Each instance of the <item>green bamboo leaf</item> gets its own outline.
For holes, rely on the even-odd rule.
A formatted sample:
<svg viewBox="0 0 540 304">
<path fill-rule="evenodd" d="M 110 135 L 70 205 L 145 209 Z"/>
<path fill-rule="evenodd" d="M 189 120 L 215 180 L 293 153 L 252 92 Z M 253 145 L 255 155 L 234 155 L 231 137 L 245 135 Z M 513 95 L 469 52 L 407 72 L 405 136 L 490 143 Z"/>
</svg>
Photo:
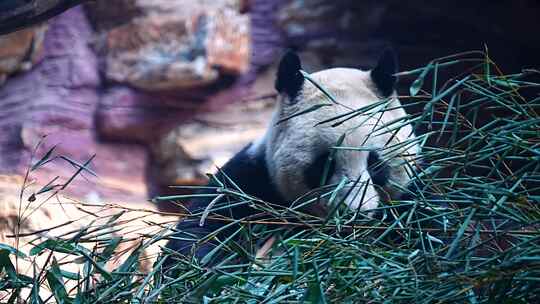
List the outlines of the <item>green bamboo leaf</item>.
<svg viewBox="0 0 540 304">
<path fill-rule="evenodd" d="M 96 173 L 88 167 L 89 161 L 86 162 L 88 163 L 82 164 L 66 156 L 62 155 L 60 155 L 59 158 L 64 160 L 70 164 L 74 167 L 78 169 L 81 169 L 96 177 L 97 177 L 97 173 Z M 92 160 L 95 156 L 95 155 L 91 157 Z"/>
<path fill-rule="evenodd" d="M 209 290 L 211 289 L 217 280 L 219 276 L 220 275 L 214 274 L 212 274 L 207 278 L 192 291 L 190 295 L 190 300 L 200 303 Z"/>
<path fill-rule="evenodd" d="M 100 259 L 100 265 L 104 265 L 107 261 L 109 261 L 115 251 L 122 241 L 122 237 L 118 236 L 114 237 L 109 240 L 107 245 L 103 250 L 101 254 L 97 257 Z"/>
<path fill-rule="evenodd" d="M 72 303 L 72 299 L 69 297 L 64 285 L 65 285 L 63 280 L 61 271 L 59 267 L 58 263 L 54 257 L 50 269 L 46 273 L 46 277 L 47 281 L 57 303 Z"/>
<path fill-rule="evenodd" d="M 131 271 L 137 267 L 138 268 L 140 255 L 143 247 L 143 243 L 141 242 L 131 253 L 125 261 L 120 266 L 117 271 L 118 272 L 122 273 L 126 273 Z"/>
<path fill-rule="evenodd" d="M 9 245 L 1 243 L 0 244 L 0 251 L 3 250 L 7 251 L 10 254 L 15 255 L 19 257 L 24 259 L 27 258 L 26 254 Z"/>
<path fill-rule="evenodd" d="M 81 254 L 85 257 L 87 261 L 91 263 L 100 274 L 107 280 L 112 280 L 113 277 L 112 277 L 111 273 L 108 272 L 102 264 L 96 262 L 89 254 L 85 252 L 81 252 Z"/>
<path fill-rule="evenodd" d="M 302 303 L 317 304 L 323 304 L 327 303 L 326 299 L 321 283 L 319 275 L 319 271 L 316 263 L 313 263 L 315 276 L 315 281 L 310 283 L 302 300 Z"/>
<path fill-rule="evenodd" d="M 34 276 L 32 280 L 32 288 L 30 296 L 30 303 L 33 304 L 40 304 L 44 303 L 40 296 L 40 291 L 39 293 L 40 287 L 39 276 L 36 275 L 37 271 L 36 268 L 37 268 L 35 264 L 34 263 L 33 268 Z"/>
<path fill-rule="evenodd" d="M 35 193 L 36 196 L 43 193 L 53 190 L 58 187 L 61 187 L 61 185 L 55 184 L 53 183 L 59 179 L 59 176 L 57 176 L 50 181 L 44 186 Z"/>
<path fill-rule="evenodd" d="M 330 152 L 323 169 L 323 173 L 321 179 L 320 184 L 319 184 L 322 188 L 327 182 L 330 169 L 334 161 L 336 152 L 338 150 L 334 149 L 333 148 Z M 338 140 L 335 145 L 337 147 L 341 146 L 346 136 L 346 134 L 342 134 L 338 139 Z"/>
<path fill-rule="evenodd" d="M 2 271 L 7 274 L 7 276 L 12 282 L 17 283 L 14 285 L 18 285 L 18 276 L 14 266 L 12 262 L 11 261 L 10 256 L 11 252 L 10 251 L 5 249 L 1 249 L 0 252 L 0 272 L 3 272 Z"/>
<path fill-rule="evenodd" d="M 71 271 L 60 270 L 61 276 L 67 279 L 74 280 L 79 280 L 80 278 L 80 277 L 79 273 L 69 272 Z"/>
<path fill-rule="evenodd" d="M 334 106 L 331 104 L 317 104 L 305 109 L 297 112 L 282 118 L 276 122 L 276 125 L 278 125 L 295 117 L 303 115 L 308 113 L 313 112 L 323 107 L 332 106 Z"/>
<path fill-rule="evenodd" d="M 76 162 L 70 161 L 74 166 L 78 168 L 76 172 L 62 185 L 61 190 L 63 190 L 83 171 L 89 171 L 91 175 L 95 175 L 95 173 L 89 169 L 88 170 L 88 166 L 96 156 L 94 153 L 84 164 L 80 165 Z"/>
<path fill-rule="evenodd" d="M 53 251 L 58 252 L 74 255 L 79 255 L 83 252 L 88 253 L 88 249 L 81 246 L 68 241 L 56 239 L 49 239 L 35 246 L 30 250 L 29 255 L 32 256 L 39 254 L 46 249 Z"/>
<path fill-rule="evenodd" d="M 452 256 L 452 255 L 457 248 L 464 233 L 466 228 L 467 228 L 477 209 L 471 208 L 469 213 L 467 217 L 463 222 L 453 241 L 450 246 L 450 247 L 445 256 L 447 259 Z"/>
<path fill-rule="evenodd" d="M 56 145 L 54 145 L 46 152 L 44 156 L 33 165 L 32 166 L 29 171 L 33 171 L 41 167 L 52 160 L 51 156 L 55 149 L 56 149 Z"/>
<path fill-rule="evenodd" d="M 409 91 L 411 96 L 416 96 L 422 87 L 424 82 L 424 80 L 428 73 L 432 68 L 433 66 L 433 62 L 431 62 L 424 68 L 422 68 L 422 70 L 420 74 L 416 80 L 411 84 Z"/>
<path fill-rule="evenodd" d="M 333 95 L 333 94 L 328 91 L 316 81 L 307 73 L 304 71 L 300 70 L 300 72 L 305 79 L 307 80 L 315 86 L 327 97 L 335 104 L 340 104 L 337 100 Z"/>
</svg>

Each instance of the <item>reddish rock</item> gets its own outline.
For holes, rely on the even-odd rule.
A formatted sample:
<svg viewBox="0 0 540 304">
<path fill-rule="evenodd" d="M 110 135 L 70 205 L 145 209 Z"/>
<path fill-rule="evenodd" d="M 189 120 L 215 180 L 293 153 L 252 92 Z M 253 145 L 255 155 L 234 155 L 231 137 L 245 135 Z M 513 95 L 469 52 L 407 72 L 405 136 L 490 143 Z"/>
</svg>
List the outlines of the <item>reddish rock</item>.
<svg viewBox="0 0 540 304">
<path fill-rule="evenodd" d="M 177 172 L 162 180 L 147 172 L 155 171 L 148 166 L 146 147 L 134 143 L 155 144 L 162 141 L 162 137 L 181 123 L 190 121 L 198 113 L 213 111 L 219 114 L 225 105 L 244 99 L 250 93 L 249 88 L 259 70 L 274 60 L 278 52 L 280 35 L 276 30 L 273 19 L 276 9 L 276 4 L 253 1 L 251 9 L 251 23 L 260 29 L 253 35 L 252 48 L 259 50 L 251 55 L 246 41 L 233 40 L 247 36 L 235 36 L 235 32 L 248 33 L 249 25 L 236 22 L 230 29 L 224 28 L 239 9 L 237 1 L 221 1 L 216 4 L 217 9 L 200 12 L 217 16 L 208 26 L 213 27 L 216 31 L 211 41 L 216 50 L 207 52 L 207 58 L 219 69 L 220 79 L 216 84 L 197 89 L 144 92 L 119 84 L 104 88 L 98 73 L 98 58 L 89 46 L 94 44 L 96 35 L 89 26 L 80 8 L 73 9 L 50 21 L 50 29 L 47 33 L 44 45 L 43 61 L 25 74 L 19 74 L 10 79 L 0 92 L 0 172 L 22 174 L 29 164 L 31 152 L 44 135 L 48 135 L 38 151 L 38 156 L 43 155 L 52 145 L 57 145 L 55 155 L 65 155 L 82 164 L 93 155 L 97 155 L 90 167 L 100 178 L 85 173 L 75 180 L 68 190 L 79 197 L 90 200 L 115 199 L 138 201 L 147 197 L 147 188 L 157 184 L 166 185 L 184 180 Z M 59 174 L 61 181 L 65 181 L 77 170 L 66 161 L 54 161 L 32 175 L 38 182 L 45 183 Z M 201 166 L 187 168 L 194 171 L 190 178 L 196 179 L 204 171 Z M 215 150 L 213 155 L 224 154 L 218 159 L 223 159 L 235 152 L 230 146 L 225 154 Z M 129 47 L 130 40 L 124 41 L 119 40 L 114 42 Z M 170 147 L 162 152 L 177 155 L 180 151 L 172 151 Z M 222 75 L 232 73 L 243 73 L 237 78 Z M 190 150 L 198 158 L 210 157 Z M 121 27 L 127 21 L 119 22 L 111 28 Z M 213 5 L 209 2 L 202 2 L 195 5 Z M 199 21 L 194 16 L 184 20 Z M 249 23 L 248 16 L 240 16 Z M 178 138 L 171 141 L 177 143 Z"/>
<path fill-rule="evenodd" d="M 200 106 L 195 103 L 186 101 L 180 102 L 182 99 L 171 97 L 165 95 L 159 96 L 155 96 L 133 90 L 127 87 L 119 86 L 108 89 L 102 97 L 99 108 L 96 114 L 96 128 L 102 138 L 109 140 L 145 143 L 153 142 L 181 122 L 194 114 Z"/>
<path fill-rule="evenodd" d="M 117 84 L 107 89 L 102 96 L 96 115 L 96 126 L 101 138 L 114 141 L 134 141 L 150 144 L 152 152 L 147 170 L 151 196 L 182 193 L 179 189 L 167 188 L 173 184 L 194 184 L 204 182 L 203 175 L 207 169 L 213 170 L 212 162 L 221 163 L 254 137 L 244 138 L 239 144 L 223 143 L 223 147 L 204 148 L 194 151 L 193 146 L 184 137 L 192 139 L 200 137 L 187 134 L 189 130 L 198 129 L 188 127 L 197 123 L 192 120 L 194 116 L 217 115 L 216 118 L 228 115 L 227 104 L 274 93 L 273 85 L 275 74 L 274 69 L 266 70 L 267 66 L 274 63 L 282 50 L 283 37 L 275 18 L 283 1 L 250 0 L 251 49 L 249 70 L 238 78 L 225 81 L 220 79 L 219 84 L 204 88 L 185 90 L 171 90 L 159 92 L 144 92 Z M 211 138 L 217 133 L 214 127 L 202 132 L 200 138 Z M 260 132 L 265 126 L 259 125 L 253 132 Z M 161 205 L 162 210 L 171 210 L 176 209 Z M 226 129 L 234 135 L 239 132 Z M 184 126 L 186 131 L 179 136 Z M 261 111 L 262 116 L 269 111 Z"/>
<path fill-rule="evenodd" d="M 261 85 L 257 85 L 256 91 L 251 89 L 251 85 L 260 72 L 276 60 L 282 48 L 282 35 L 276 21 L 276 16 L 279 6 L 282 1 L 250 0 L 249 27 L 257 30 L 251 30 L 251 46 L 252 52 L 245 50 L 249 55 L 250 66 L 247 72 L 236 78 L 228 77 L 222 78 L 215 84 L 205 87 L 188 89 L 145 92 L 127 87 L 121 84 L 116 84 L 105 91 L 101 99 L 101 104 L 96 113 L 97 128 L 101 136 L 110 140 L 117 140 L 143 142 L 155 142 L 176 126 L 199 112 L 219 111 L 228 104 L 242 100 L 246 98 L 266 94 L 273 92 L 273 82 L 274 74 L 269 75 Z M 221 65 L 225 67 L 239 60 L 245 55 L 241 51 L 238 56 L 233 47 L 212 39 L 212 43 L 216 46 L 216 51 L 220 45 L 228 48 L 218 56 L 211 52 L 206 57 L 218 63 L 221 57 Z M 183 2 L 173 1 L 154 1 L 152 2 L 143 2 L 139 9 L 146 8 L 154 10 L 161 5 L 165 5 L 168 10 L 177 9 Z M 114 5 L 126 4 L 125 11 L 131 11 L 136 1 L 126 0 L 121 0 Z M 229 1 L 228 11 L 239 10 L 237 0 Z M 98 17 L 95 21 L 98 28 L 104 28 L 107 23 L 94 13 Z M 234 37 L 232 30 L 220 29 L 226 34 Z M 217 1 L 216 6 L 221 7 L 228 1 Z M 196 5 L 210 5 L 208 1 Z M 229 57 L 225 56 L 230 50 Z M 217 12 L 222 15 L 226 12 Z"/>
<path fill-rule="evenodd" d="M 85 3 L 84 5 L 86 13 L 97 32 L 106 31 L 118 26 L 131 22 L 132 19 L 143 14 L 140 7 L 135 6 L 138 0 L 116 0 L 112 1 L 93 1 Z"/>
<path fill-rule="evenodd" d="M 246 72 L 249 67 L 250 45 L 250 35 L 248 17 L 245 15 L 239 15 L 237 10 L 229 9 L 219 10 L 219 9 L 207 14 L 210 21 L 208 25 L 207 54 L 208 65 L 218 69 L 222 72 L 234 75 L 240 75 Z"/>
<path fill-rule="evenodd" d="M 222 74 L 240 75 L 248 71 L 250 49 L 248 16 L 239 13 L 240 5 L 239 1 L 225 0 L 209 2 L 205 1 L 160 1 L 122 1 L 127 11 L 143 12 L 139 16 L 105 32 L 105 75 L 111 81 L 128 84 L 135 87 L 150 91 L 175 90 L 182 90 L 204 86 L 217 82 Z"/>
<path fill-rule="evenodd" d="M 156 195 L 168 195 L 189 194 L 191 190 L 183 188 L 170 188 L 171 185 L 205 185 L 208 181 L 206 173 L 213 173 L 246 145 L 264 134 L 274 108 L 274 99 L 268 99 L 258 101 L 240 102 L 222 107 L 220 112 L 200 113 L 191 119 L 183 122 L 151 146 L 150 168 L 149 173 L 153 184 L 152 193 Z M 159 210 L 180 212 L 183 210 L 174 202 L 159 202 Z"/>
<path fill-rule="evenodd" d="M 54 155 L 64 155 L 82 164 L 96 153 L 96 156 L 90 168 L 98 174 L 98 179 L 85 172 L 67 189 L 80 197 L 131 199 L 140 201 L 146 199 L 145 171 L 146 149 L 141 146 L 98 142 L 94 119 L 98 105 L 101 82 L 98 73 L 97 59 L 89 46 L 93 33 L 81 9 L 75 8 L 50 21 L 50 26 L 45 36 L 42 61 L 28 72 L 19 74 L 9 79 L 0 91 L 0 172 L 4 173 L 23 174 L 29 166 L 32 152 L 43 136 L 47 135 L 37 152 L 36 157 L 40 157 L 54 145 L 58 145 Z M 38 182 L 45 183 L 56 176 L 60 177 L 59 181 L 66 181 L 77 169 L 67 162 L 58 160 L 50 163 L 33 173 Z"/>
<path fill-rule="evenodd" d="M 268 99 L 255 102 L 240 102 L 223 107 L 220 112 L 208 113 L 200 113 L 189 120 L 181 123 L 151 147 L 152 158 L 157 166 L 156 170 L 160 173 L 158 182 L 163 185 L 185 185 L 198 184 L 202 180 L 206 180 L 205 173 L 215 173 L 216 167 L 220 167 L 247 144 L 262 136 L 267 127 L 274 109 L 274 99 Z"/>
<path fill-rule="evenodd" d="M 4 83 L 6 79 L 9 75 L 19 71 L 29 71 L 37 61 L 41 52 L 44 35 L 47 27 L 46 25 L 42 25 L 29 28 L 8 34 L 0 35 L 0 86 Z"/>
</svg>

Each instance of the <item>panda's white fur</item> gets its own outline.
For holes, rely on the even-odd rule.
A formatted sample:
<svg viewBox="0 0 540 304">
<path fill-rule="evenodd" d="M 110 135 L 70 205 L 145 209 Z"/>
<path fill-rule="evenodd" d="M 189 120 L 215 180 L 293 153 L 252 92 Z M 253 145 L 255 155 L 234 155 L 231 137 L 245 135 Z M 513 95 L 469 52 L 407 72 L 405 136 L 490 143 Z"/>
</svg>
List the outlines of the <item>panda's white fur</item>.
<svg viewBox="0 0 540 304">
<path fill-rule="evenodd" d="M 317 124 L 323 121 L 341 115 L 371 104 L 385 98 L 380 95 L 369 71 L 349 68 L 333 68 L 314 73 L 309 76 L 334 97 L 339 104 L 322 107 L 314 111 L 278 123 L 281 119 L 310 108 L 314 105 L 331 102 L 327 96 L 311 82 L 305 80 L 293 103 L 285 92 L 280 95 L 277 107 L 265 135 L 254 143 L 248 151 L 255 157 L 259 153 L 264 153 L 270 175 L 278 190 L 284 198 L 291 201 L 311 190 L 306 184 L 303 173 L 317 155 L 334 147 L 343 133 L 346 135 L 341 146 L 367 148 L 363 151 L 339 149 L 335 155 L 336 165 L 335 174 L 330 178 L 329 183 L 339 183 L 344 176 L 352 183 L 359 178 L 356 188 L 346 197 L 345 202 L 349 208 L 366 210 L 376 208 L 379 202 L 396 196 L 399 191 L 393 187 L 375 188 L 367 170 L 369 150 L 382 153 L 385 147 L 402 143 L 414 137 L 411 126 L 406 124 L 397 131 L 392 130 L 372 132 L 380 127 L 407 116 L 394 92 L 389 97 L 389 104 L 384 105 L 388 110 L 372 117 L 360 116 L 333 127 L 331 123 Z M 409 167 L 403 161 L 412 163 L 419 150 L 418 144 L 409 144 L 393 152 L 392 157 L 385 157 L 390 161 L 386 161 L 392 182 L 401 185 L 407 185 L 410 179 Z M 346 187 L 339 192 L 344 196 L 350 189 Z"/>
<path fill-rule="evenodd" d="M 351 209 L 373 210 L 382 201 L 398 197 L 400 190 L 392 185 L 406 186 L 410 180 L 409 168 L 420 149 L 416 143 L 408 144 L 398 149 L 392 149 L 392 154 L 382 156 L 389 150 L 384 147 L 395 146 L 414 138 L 411 126 L 400 121 L 401 128 L 387 132 L 383 130 L 374 131 L 384 125 L 407 117 L 394 91 L 396 64 L 392 53 L 385 52 L 376 67 L 370 71 L 347 68 L 333 68 L 310 74 L 309 78 L 321 86 L 335 98 L 337 104 L 331 102 L 323 92 L 301 74 L 301 66 L 299 56 L 289 52 L 281 59 L 276 80 L 276 89 L 280 93 L 275 112 L 264 136 L 242 150 L 223 166 L 219 174 L 223 181 L 217 184 L 211 180 L 209 186 L 219 186 L 231 180 L 247 194 L 274 204 L 286 205 L 318 186 L 308 186 L 307 178 L 320 179 L 320 174 L 307 174 L 316 162 L 320 166 L 321 155 L 327 155 L 345 133 L 341 147 L 361 148 L 358 150 L 337 149 L 334 156 L 334 170 L 327 183 L 340 183 L 345 177 L 349 182 L 338 194 Z M 227 222 L 213 220 L 209 217 L 204 220 L 196 217 L 181 220 L 176 227 L 177 231 L 166 247 L 185 255 L 194 254 L 199 257 L 205 256 L 216 245 L 211 242 L 201 242 L 196 241 L 212 235 L 218 238 L 228 238 L 233 231 L 222 229 Z M 214 201 L 213 195 L 218 191 L 206 188 L 200 191 L 209 195 L 200 195 L 190 202 L 188 210 L 195 214 L 208 214 L 208 209 L 220 206 L 215 212 L 220 216 L 240 218 L 256 216 L 259 211 L 245 205 L 230 206 L 226 200 Z M 332 123 L 318 124 L 323 121 L 375 103 L 386 98 L 391 102 L 385 104 L 388 110 L 371 115 L 364 113 L 337 125 Z M 384 159 L 384 174 L 377 184 L 373 182 L 376 178 L 368 166 L 372 156 Z M 331 104 L 289 119 L 283 119 L 323 103 Z M 315 210 L 314 214 L 324 214 L 324 210 Z M 325 208 L 315 204 L 312 208 Z M 394 124 L 387 127 L 393 130 Z"/>
</svg>

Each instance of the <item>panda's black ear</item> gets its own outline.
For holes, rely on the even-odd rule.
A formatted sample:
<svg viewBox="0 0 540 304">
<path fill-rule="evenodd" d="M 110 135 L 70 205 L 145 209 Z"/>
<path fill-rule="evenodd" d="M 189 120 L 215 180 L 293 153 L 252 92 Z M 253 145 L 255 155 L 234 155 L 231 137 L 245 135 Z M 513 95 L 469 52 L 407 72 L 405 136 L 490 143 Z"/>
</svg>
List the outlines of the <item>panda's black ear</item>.
<svg viewBox="0 0 540 304">
<path fill-rule="evenodd" d="M 277 74 L 275 85 L 276 90 L 280 93 L 285 93 L 292 99 L 297 95 L 301 88 L 304 82 L 304 78 L 300 72 L 301 68 L 301 64 L 300 59 L 296 53 L 292 50 L 288 50 L 283 56 L 280 61 L 278 69 Z"/>
<path fill-rule="evenodd" d="M 397 78 L 394 74 L 398 72 L 398 68 L 397 57 L 395 53 L 392 49 L 389 48 L 384 51 L 382 55 L 379 59 L 376 67 L 371 70 L 371 77 L 376 86 L 384 97 L 388 97 L 394 92 L 397 82 Z"/>
</svg>

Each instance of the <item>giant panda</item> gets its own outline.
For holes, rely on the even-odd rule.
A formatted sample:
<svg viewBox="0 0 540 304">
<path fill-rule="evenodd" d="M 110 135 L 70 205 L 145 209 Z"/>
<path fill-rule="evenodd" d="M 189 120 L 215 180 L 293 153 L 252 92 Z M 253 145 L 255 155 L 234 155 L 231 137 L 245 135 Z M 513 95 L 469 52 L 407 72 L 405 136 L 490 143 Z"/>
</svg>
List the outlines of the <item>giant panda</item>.
<svg viewBox="0 0 540 304">
<path fill-rule="evenodd" d="M 213 180 L 188 205 L 187 210 L 194 215 L 181 220 L 178 224 L 166 247 L 168 252 L 199 259 L 203 258 L 216 246 L 217 241 L 231 236 L 230 222 L 211 219 L 207 214 L 209 209 L 219 209 L 211 214 L 237 219 L 248 217 L 260 212 L 246 204 L 229 206 L 226 199 L 216 199 L 216 187 L 224 183 L 232 183 L 244 193 L 263 202 L 285 206 L 321 185 L 321 176 L 326 172 L 327 184 L 336 184 L 347 181 L 337 194 L 348 208 L 364 211 L 368 214 L 382 202 L 399 197 L 411 179 L 411 169 L 420 150 L 411 125 L 400 123 L 398 129 L 392 122 L 405 120 L 407 116 L 395 93 L 397 67 L 396 56 L 392 50 L 385 50 L 374 68 L 366 71 L 353 68 L 332 68 L 316 72 L 304 77 L 299 56 L 293 51 L 286 52 L 280 60 L 274 85 L 279 95 L 274 114 L 264 135 L 244 148 L 225 164 Z M 356 109 L 373 105 L 382 100 L 386 110 L 375 115 L 367 113 L 350 114 Z M 323 198 L 322 202 L 308 207 L 313 214 L 325 214 L 327 206 Z M 353 115 L 351 119 L 338 123 L 334 120 L 327 123 L 320 123 L 339 116 Z M 332 148 L 338 145 L 342 147 L 355 147 L 360 149 L 353 150 Z M 331 101 L 327 94 L 332 95 L 336 103 Z M 384 147 L 398 147 L 390 150 Z M 322 103 L 327 105 L 318 107 Z"/>
</svg>

